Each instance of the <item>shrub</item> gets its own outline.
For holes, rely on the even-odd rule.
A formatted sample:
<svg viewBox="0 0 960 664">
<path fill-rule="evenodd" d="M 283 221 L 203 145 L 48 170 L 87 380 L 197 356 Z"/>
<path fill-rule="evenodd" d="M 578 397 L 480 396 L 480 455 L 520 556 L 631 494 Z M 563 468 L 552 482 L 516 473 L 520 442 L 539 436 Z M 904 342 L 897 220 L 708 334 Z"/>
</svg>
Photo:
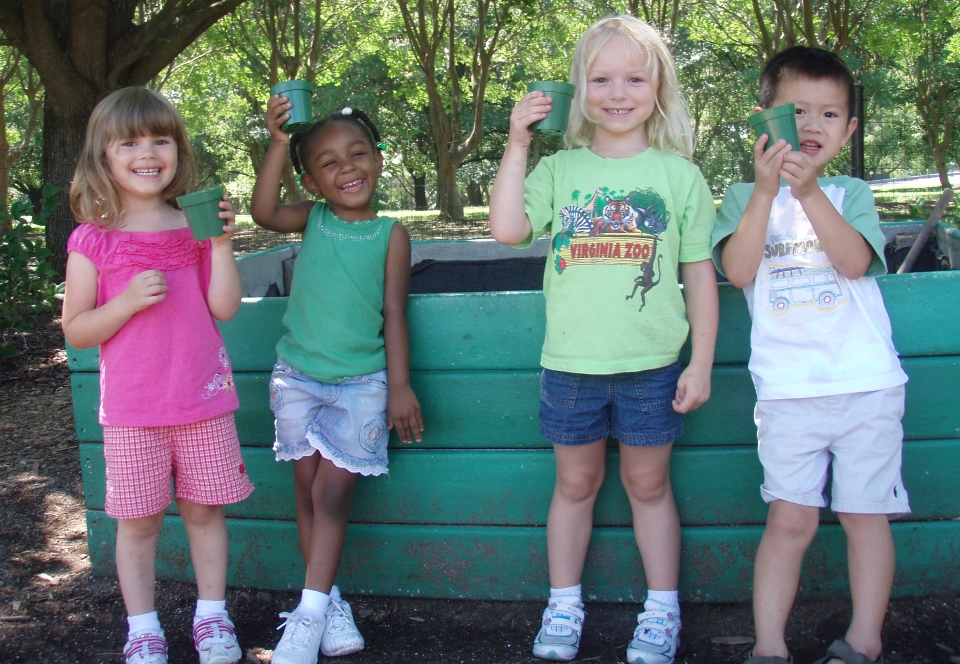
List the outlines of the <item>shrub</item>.
<svg viewBox="0 0 960 664">
<path fill-rule="evenodd" d="M 28 202 L 16 202 L 8 212 L 0 208 L 0 221 L 12 222 L 12 229 L 0 236 L 0 360 L 17 355 L 18 351 L 15 341 L 34 328 L 41 313 L 53 310 L 63 290 L 63 285 L 49 260 L 53 253 L 43 244 L 42 231 L 50 214 L 59 203 L 55 198 L 61 189 L 46 184 L 43 188 L 43 205 L 37 214 L 33 214 L 33 205 Z"/>
</svg>

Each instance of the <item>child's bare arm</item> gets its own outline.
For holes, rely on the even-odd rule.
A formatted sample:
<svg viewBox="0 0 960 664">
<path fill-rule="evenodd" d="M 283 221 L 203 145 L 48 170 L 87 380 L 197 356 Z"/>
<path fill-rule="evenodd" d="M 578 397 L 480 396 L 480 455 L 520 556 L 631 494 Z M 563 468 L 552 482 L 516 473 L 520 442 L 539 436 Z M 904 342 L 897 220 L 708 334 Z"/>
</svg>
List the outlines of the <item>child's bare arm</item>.
<svg viewBox="0 0 960 664">
<path fill-rule="evenodd" d="M 512 111 L 507 145 L 490 195 L 490 222 L 491 236 L 502 244 L 515 245 L 528 238 L 533 230 L 524 208 L 524 188 L 527 154 L 532 135 L 530 125 L 546 117 L 552 107 L 550 99 L 541 92 L 531 92 L 524 96 Z"/>
<path fill-rule="evenodd" d="M 98 270 L 91 260 L 78 252 L 70 252 L 66 272 L 66 288 L 62 317 L 62 326 L 66 340 L 74 347 L 81 349 L 97 346 L 109 340 L 138 312 L 163 300 L 168 289 L 162 272 L 149 270 L 136 274 L 124 292 L 97 308 L 97 288 Z"/>
<path fill-rule="evenodd" d="M 304 201 L 291 205 L 279 205 L 281 177 L 289 149 L 290 136 L 279 128 L 289 117 L 288 110 L 293 106 L 283 97 L 275 95 L 268 100 L 266 120 L 271 139 L 269 146 L 258 173 L 251 200 L 251 215 L 257 224 L 269 230 L 286 233 L 303 231 L 314 202 Z"/>
<path fill-rule="evenodd" d="M 385 267 L 384 302 L 383 310 L 384 326 L 383 331 L 387 362 L 388 396 L 388 427 L 392 430 L 395 426 L 400 439 L 405 443 L 410 443 L 414 437 L 420 443 L 423 426 L 419 402 L 410 385 L 409 371 L 409 331 L 406 313 L 409 288 L 411 251 L 409 235 L 401 223 L 395 223 L 391 231 Z"/>
<path fill-rule="evenodd" d="M 235 231 L 235 214 L 228 199 L 224 195 L 224 200 L 219 203 L 222 211 L 218 214 L 225 222 L 223 235 L 212 238 L 211 273 L 207 294 L 207 302 L 209 311 L 217 320 L 224 321 L 230 320 L 237 312 L 241 303 L 242 289 L 239 273 L 232 249 L 232 236 Z"/>
<path fill-rule="evenodd" d="M 690 263 L 681 263 L 685 304 L 690 330 L 692 351 L 690 362 L 681 375 L 673 405 L 675 411 L 682 414 L 696 409 L 710 397 L 711 376 L 719 317 L 719 304 L 715 269 L 711 259 Z"/>
<path fill-rule="evenodd" d="M 783 177 L 790 184 L 792 193 L 800 203 L 813 227 L 821 246 L 836 269 L 848 279 L 858 279 L 866 273 L 873 259 L 873 251 L 866 239 L 844 219 L 824 193 L 817 182 L 815 166 L 807 155 L 795 151 L 786 157 L 783 167 Z"/>
<path fill-rule="evenodd" d="M 772 203 L 780 189 L 780 171 L 787 155 L 790 151 L 790 146 L 782 139 L 764 153 L 767 135 L 763 134 L 754 145 L 756 181 L 753 192 L 744 212 L 743 216 L 735 231 L 724 242 L 721 255 L 723 270 L 730 282 L 738 288 L 743 288 L 754 280 L 762 260 Z"/>
</svg>

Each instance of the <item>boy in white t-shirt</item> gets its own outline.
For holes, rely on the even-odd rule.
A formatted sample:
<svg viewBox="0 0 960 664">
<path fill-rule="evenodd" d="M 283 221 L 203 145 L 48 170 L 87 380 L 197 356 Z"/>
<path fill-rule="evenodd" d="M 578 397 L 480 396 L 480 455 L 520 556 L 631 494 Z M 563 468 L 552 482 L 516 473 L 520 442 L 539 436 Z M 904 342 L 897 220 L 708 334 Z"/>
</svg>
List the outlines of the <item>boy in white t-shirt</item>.
<svg viewBox="0 0 960 664">
<path fill-rule="evenodd" d="M 781 140 L 768 147 L 766 134 L 755 143 L 756 183 L 733 185 L 724 198 L 713 238 L 715 264 L 735 286 L 743 288 L 752 317 L 750 370 L 759 396 L 755 414 L 765 479 L 760 493 L 770 505 L 766 528 L 756 556 L 753 599 L 757 641 L 748 664 L 783 664 L 791 661 L 783 632 L 798 588 L 803 555 L 817 532 L 828 473 L 832 470 L 831 503 L 847 536 L 853 619 L 844 639 L 833 642 L 820 664 L 864 664 L 882 661 L 881 629 L 892 586 L 895 556 L 888 515 L 909 513 L 909 500 L 900 478 L 905 376 L 892 343 L 890 323 L 874 276 L 884 275 L 883 236 L 870 190 L 863 181 L 845 176 L 824 178 L 824 168 L 850 139 L 858 123 L 853 114 L 854 81 L 844 62 L 830 51 L 794 46 L 771 58 L 761 76 L 760 106 L 766 108 L 794 102 L 800 142 L 798 151 Z"/>
</svg>

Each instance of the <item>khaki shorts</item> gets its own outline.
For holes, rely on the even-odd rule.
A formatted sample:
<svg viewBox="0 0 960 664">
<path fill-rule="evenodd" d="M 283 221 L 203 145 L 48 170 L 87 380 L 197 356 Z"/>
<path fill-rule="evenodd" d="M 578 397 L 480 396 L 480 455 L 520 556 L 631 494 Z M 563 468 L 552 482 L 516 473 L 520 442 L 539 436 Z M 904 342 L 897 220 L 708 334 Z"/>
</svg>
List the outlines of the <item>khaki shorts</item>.
<svg viewBox="0 0 960 664">
<path fill-rule="evenodd" d="M 835 512 L 847 513 L 902 515 L 910 512 L 908 495 L 901 481 L 901 457 L 903 434 L 901 420 L 904 410 L 904 385 L 877 391 L 808 398 L 757 401 L 755 413 L 759 442 L 759 457 L 764 469 L 764 482 L 760 491 L 765 501 L 783 500 L 796 504 L 822 508 L 828 506 L 824 493 L 829 473 L 832 472 L 830 508 Z"/>
</svg>

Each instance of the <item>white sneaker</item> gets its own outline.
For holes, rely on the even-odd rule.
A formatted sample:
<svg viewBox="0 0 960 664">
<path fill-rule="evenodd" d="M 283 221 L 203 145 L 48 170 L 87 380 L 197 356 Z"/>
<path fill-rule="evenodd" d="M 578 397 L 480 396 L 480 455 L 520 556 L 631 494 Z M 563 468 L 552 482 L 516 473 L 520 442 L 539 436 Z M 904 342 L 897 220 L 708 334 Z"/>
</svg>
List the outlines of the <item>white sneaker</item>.
<svg viewBox="0 0 960 664">
<path fill-rule="evenodd" d="M 533 647 L 533 655 L 537 658 L 560 661 L 570 661 L 577 657 L 585 613 L 581 607 L 564 602 L 552 601 L 544 611 L 542 619 L 542 625 L 536 637 Z"/>
<path fill-rule="evenodd" d="M 323 618 L 318 620 L 306 615 L 302 615 L 295 611 L 291 613 L 279 613 L 280 617 L 286 621 L 277 628 L 283 628 L 284 632 L 272 656 L 271 664 L 316 664 L 325 622 Z"/>
<path fill-rule="evenodd" d="M 679 634 L 681 627 L 679 615 L 672 611 L 660 610 L 649 610 L 638 614 L 638 623 L 631 641 L 627 648 L 626 655 L 628 664 L 673 664 L 679 644 Z"/>
<path fill-rule="evenodd" d="M 193 640 L 201 664 L 236 664 L 242 658 L 242 651 L 238 643 L 232 621 L 227 616 L 215 616 L 198 620 L 193 627 Z"/>
<path fill-rule="evenodd" d="M 334 600 L 332 596 L 325 615 L 326 623 L 322 635 L 320 645 L 323 656 L 330 657 L 349 655 L 363 650 L 365 642 L 355 623 L 350 605 L 344 600 Z"/>
<path fill-rule="evenodd" d="M 129 638 L 123 649 L 124 660 L 125 664 L 168 664 L 168 659 L 167 655 L 168 649 L 163 630 L 156 632 L 148 630 L 139 633 Z"/>
</svg>

